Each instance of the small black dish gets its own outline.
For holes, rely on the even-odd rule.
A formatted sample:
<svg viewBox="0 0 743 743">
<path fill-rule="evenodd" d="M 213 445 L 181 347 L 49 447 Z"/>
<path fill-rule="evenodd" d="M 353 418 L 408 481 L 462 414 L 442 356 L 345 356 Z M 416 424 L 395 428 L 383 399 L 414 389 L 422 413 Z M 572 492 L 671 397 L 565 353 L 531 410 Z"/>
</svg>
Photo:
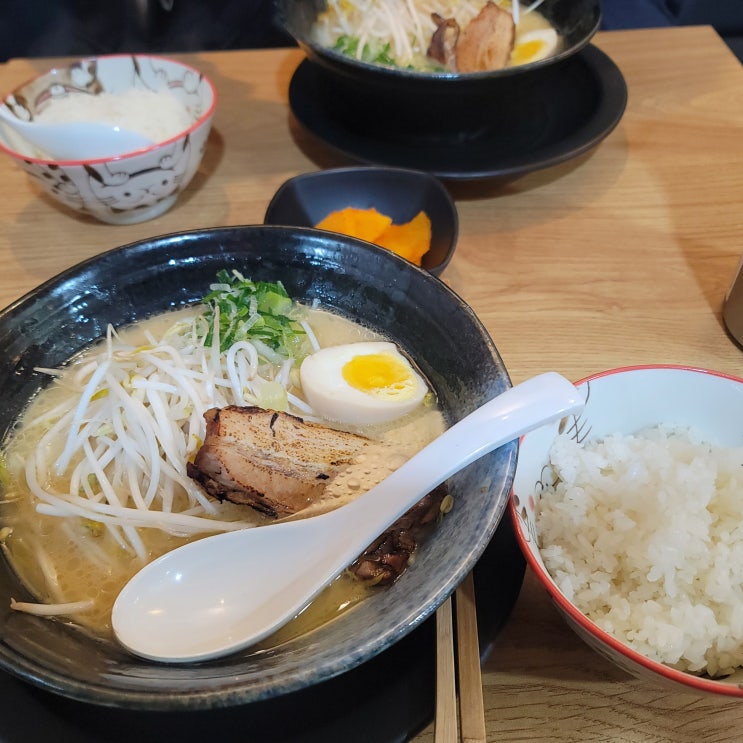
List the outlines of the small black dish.
<svg viewBox="0 0 743 743">
<path fill-rule="evenodd" d="M 306 60 L 300 63 L 290 83 L 289 100 L 293 115 L 305 129 L 338 152 L 361 163 L 417 169 L 446 180 L 511 179 L 570 160 L 591 150 L 613 131 L 623 116 L 627 101 L 627 86 L 621 72 L 613 61 L 596 47 L 590 45 L 560 64 L 553 66 L 532 81 L 536 87 L 523 88 L 509 100 L 509 105 L 498 116 L 486 121 L 480 130 L 462 130 L 455 136 L 443 133 L 437 138 L 409 138 L 399 133 L 394 122 L 381 117 L 375 119 L 376 130 L 370 133 L 363 119 L 356 121 L 340 116 L 338 106 L 327 105 L 326 98 L 329 80 L 320 67 Z"/>
<path fill-rule="evenodd" d="M 311 172 L 290 178 L 278 190 L 267 207 L 264 224 L 309 227 L 314 227 L 331 212 L 348 207 L 364 209 L 372 208 L 392 218 L 394 224 L 407 223 L 421 211 L 425 212 L 431 220 L 431 247 L 422 259 L 422 267 L 434 275 L 439 275 L 449 262 L 455 250 L 458 233 L 458 216 L 454 202 L 442 183 L 428 173 L 406 169 L 382 167 L 348 167 Z"/>
</svg>

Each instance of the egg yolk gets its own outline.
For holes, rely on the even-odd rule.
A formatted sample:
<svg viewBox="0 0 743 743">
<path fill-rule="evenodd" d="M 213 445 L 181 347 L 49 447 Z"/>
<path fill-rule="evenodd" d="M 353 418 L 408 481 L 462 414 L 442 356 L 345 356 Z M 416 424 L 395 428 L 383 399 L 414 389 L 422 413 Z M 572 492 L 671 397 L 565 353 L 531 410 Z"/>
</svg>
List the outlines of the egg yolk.
<svg viewBox="0 0 743 743">
<path fill-rule="evenodd" d="M 544 41 L 540 39 L 536 39 L 522 43 L 516 46 L 512 55 L 511 64 L 524 64 L 536 57 L 540 54 L 546 45 Z"/>
<path fill-rule="evenodd" d="M 410 369 L 398 359 L 391 355 L 385 354 L 368 354 L 354 357 L 345 364 L 342 369 L 342 375 L 345 381 L 352 387 L 369 395 L 379 391 L 387 396 L 405 392 L 411 385 Z"/>
</svg>

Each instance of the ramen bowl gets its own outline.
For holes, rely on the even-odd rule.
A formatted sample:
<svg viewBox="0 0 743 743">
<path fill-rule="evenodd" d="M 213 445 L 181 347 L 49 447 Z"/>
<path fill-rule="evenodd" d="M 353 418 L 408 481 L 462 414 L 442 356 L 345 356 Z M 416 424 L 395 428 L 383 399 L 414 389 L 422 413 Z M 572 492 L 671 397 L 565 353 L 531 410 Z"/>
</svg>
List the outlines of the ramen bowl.
<svg viewBox="0 0 743 743">
<path fill-rule="evenodd" d="M 600 0 L 545 0 L 538 9 L 557 31 L 561 42 L 555 53 L 538 61 L 491 71 L 462 73 L 445 71 L 426 71 L 366 62 L 318 43 L 312 32 L 317 16 L 327 8 L 327 0 L 277 0 L 279 20 L 305 53 L 318 78 L 318 91 L 322 105 L 355 134 L 383 140 L 386 136 L 396 141 L 464 143 L 485 136 L 496 136 L 501 130 L 506 136 L 514 123 L 512 112 L 519 111 L 523 127 L 523 110 L 536 110 L 534 97 L 550 87 L 550 79 L 559 79 L 562 65 L 589 43 L 600 25 Z M 535 121 L 529 124 L 534 127 L 543 125 Z"/>
<path fill-rule="evenodd" d="M 0 313 L 0 338 L 6 350 L 0 363 L 2 425 L 5 438 L 43 381 L 36 368 L 58 366 L 105 333 L 109 324 L 119 327 L 202 299 L 220 269 L 236 269 L 252 280 L 282 281 L 290 296 L 307 304 L 316 302 L 391 338 L 413 358 L 437 394 L 443 414 L 453 423 L 511 385 L 494 344 L 470 308 L 437 278 L 390 252 L 363 241 L 328 232 L 297 227 L 249 226 L 181 233 L 139 242 L 99 255 L 50 280 Z M 278 645 L 245 650 L 218 660 L 184 665 L 157 664 L 133 657 L 112 641 L 97 639 L 69 623 L 11 610 L 10 599 L 33 600 L 4 559 L 0 565 L 0 668 L 45 690 L 83 703 L 141 710 L 205 710 L 273 700 L 339 676 L 395 646 L 423 624 L 476 563 L 490 543 L 506 507 L 515 466 L 517 445 L 514 441 L 466 468 L 448 482 L 455 505 L 420 547 L 411 565 L 395 583 L 378 591 L 329 622 Z"/>
<path fill-rule="evenodd" d="M 421 267 L 438 276 L 447 266 L 455 250 L 458 232 L 458 216 L 455 204 L 448 191 L 438 179 L 428 173 L 406 169 L 381 167 L 347 167 L 312 172 L 293 177 L 280 187 L 269 204 L 264 221 L 268 224 L 314 227 L 332 213 L 350 208 L 362 210 L 372 209 L 390 218 L 394 225 L 405 225 L 422 212 L 430 219 L 431 232 L 429 249 L 422 255 Z"/>
<path fill-rule="evenodd" d="M 204 153 L 216 104 L 216 90 L 208 78 L 191 66 L 171 59 L 147 55 L 113 55 L 81 59 L 67 65 L 53 68 L 16 88 L 5 96 L 2 103 L 6 112 L 24 122 L 32 122 L 56 102 L 68 108 L 74 105 L 94 118 L 110 114 L 106 109 L 114 99 L 108 96 L 121 96 L 125 103 L 115 104 L 117 117 L 126 117 L 135 131 L 141 131 L 155 141 L 151 146 L 114 156 L 58 161 L 37 150 L 7 125 L 0 122 L 0 149 L 13 159 L 47 195 L 64 208 L 112 224 L 132 224 L 155 218 L 169 210 L 197 172 Z M 172 124 L 164 130 L 160 124 L 164 119 Z M 163 105 L 159 108 L 153 93 L 157 93 Z"/>
<path fill-rule="evenodd" d="M 588 400 L 582 414 L 538 429 L 522 437 L 509 510 L 521 549 L 534 573 L 570 627 L 594 650 L 635 677 L 681 692 L 743 697 L 743 670 L 713 678 L 693 668 L 711 645 L 740 657 L 740 641 L 734 627 L 736 581 L 723 571 L 736 569 L 737 522 L 724 542 L 707 521 L 719 517 L 722 531 L 734 516 L 721 518 L 718 496 L 710 496 L 709 472 L 717 470 L 720 484 L 726 480 L 725 467 L 711 464 L 708 446 L 743 447 L 743 380 L 717 372 L 687 367 L 652 366 L 617 369 L 597 374 L 577 383 Z M 582 446 L 618 434 L 628 436 L 659 425 L 690 430 L 706 445 L 672 447 L 670 434 L 630 446 L 612 444 L 582 459 L 572 453 L 561 460 L 583 474 L 579 482 L 568 475 L 565 497 L 553 495 L 556 474 L 550 462 L 550 451 L 559 433 Z M 585 560 L 577 546 L 582 543 L 592 556 Z M 559 557 L 563 550 L 573 567 L 566 567 Z M 717 549 L 723 549 L 730 557 L 716 560 Z"/>
</svg>

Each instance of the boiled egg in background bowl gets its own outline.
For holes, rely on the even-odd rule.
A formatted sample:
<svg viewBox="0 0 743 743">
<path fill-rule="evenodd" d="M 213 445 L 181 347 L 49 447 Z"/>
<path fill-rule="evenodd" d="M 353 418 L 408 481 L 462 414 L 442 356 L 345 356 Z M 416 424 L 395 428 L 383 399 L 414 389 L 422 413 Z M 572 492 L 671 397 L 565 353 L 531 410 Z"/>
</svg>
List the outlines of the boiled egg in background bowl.
<svg viewBox="0 0 743 743">
<path fill-rule="evenodd" d="M 388 422 L 413 411 L 424 399 L 428 391 L 428 385 L 394 343 L 385 341 L 352 343 L 324 348 L 306 357 L 300 368 L 300 382 L 307 400 L 317 414 L 334 422 L 358 425 L 368 425 Z"/>
<path fill-rule="evenodd" d="M 541 28 L 521 34 L 516 40 L 511 56 L 511 65 L 525 65 L 545 59 L 554 54 L 558 47 L 559 39 L 557 32 L 552 28 Z"/>
</svg>

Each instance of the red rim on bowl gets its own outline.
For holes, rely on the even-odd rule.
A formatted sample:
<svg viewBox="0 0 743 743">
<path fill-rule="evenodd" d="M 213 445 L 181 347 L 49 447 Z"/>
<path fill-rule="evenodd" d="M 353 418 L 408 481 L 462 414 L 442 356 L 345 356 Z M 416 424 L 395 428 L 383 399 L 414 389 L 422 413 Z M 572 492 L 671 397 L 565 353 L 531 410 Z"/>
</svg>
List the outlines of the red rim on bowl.
<svg viewBox="0 0 743 743">
<path fill-rule="evenodd" d="M 44 165 L 72 165 L 93 164 L 123 160 L 140 155 L 176 141 L 193 132 L 212 116 L 215 110 L 217 102 L 217 89 L 209 78 L 193 66 L 175 59 L 159 55 L 138 54 L 115 54 L 83 57 L 67 66 L 92 60 L 110 60 L 121 58 L 151 59 L 175 65 L 192 72 L 211 89 L 212 99 L 210 108 L 186 129 L 167 139 L 136 150 L 112 157 L 94 158 L 79 160 L 59 160 L 29 156 L 8 147 L 0 140 L 0 149 L 10 156 L 32 163 L 36 163 Z M 0 105 L 4 105 L 9 96 L 39 78 L 65 67 L 61 66 L 51 68 L 23 82 L 4 95 Z"/>
</svg>

